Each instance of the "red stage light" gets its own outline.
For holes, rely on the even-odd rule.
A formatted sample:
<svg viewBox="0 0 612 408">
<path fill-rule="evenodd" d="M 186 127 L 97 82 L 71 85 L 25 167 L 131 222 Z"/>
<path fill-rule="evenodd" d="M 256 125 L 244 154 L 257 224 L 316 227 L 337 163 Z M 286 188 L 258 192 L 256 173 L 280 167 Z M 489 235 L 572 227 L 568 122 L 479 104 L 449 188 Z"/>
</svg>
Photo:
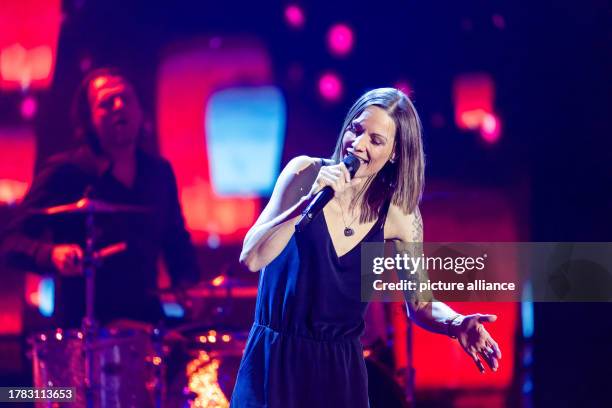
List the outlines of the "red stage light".
<svg viewBox="0 0 612 408">
<path fill-rule="evenodd" d="M 294 4 L 286 6 L 284 15 L 286 22 L 291 26 L 295 28 L 302 28 L 305 22 L 305 17 L 302 9 L 298 6 Z"/>
<path fill-rule="evenodd" d="M 332 54 L 339 57 L 347 55 L 352 50 L 354 41 L 354 36 L 353 32 L 351 28 L 344 24 L 336 24 L 330 28 L 327 38 L 328 44 L 329 49 Z"/>
<path fill-rule="evenodd" d="M 159 68 L 157 111 L 160 152 L 173 164 L 186 223 L 196 242 L 213 246 L 241 242 L 245 234 L 255 221 L 260 211 L 260 199 L 253 196 L 239 196 L 227 197 L 216 194 L 212 186 L 205 109 L 211 97 L 220 90 L 246 84 L 255 86 L 271 83 L 271 65 L 264 47 L 258 42 L 247 37 L 233 38 L 214 37 L 200 42 L 181 44 L 163 58 Z"/>
<path fill-rule="evenodd" d="M 329 101 L 336 101 L 340 99 L 342 95 L 343 89 L 342 83 L 339 77 L 334 73 L 329 72 L 324 74 L 320 77 L 318 85 L 321 96 L 325 99 Z"/>
<path fill-rule="evenodd" d="M 462 75 L 456 78 L 454 84 L 453 96 L 455 108 L 455 122 L 460 129 L 469 130 L 479 130 L 483 139 L 490 143 L 497 142 L 501 134 L 501 130 L 499 118 L 494 112 L 494 104 L 495 88 L 493 80 L 489 74 L 481 73 Z"/>
<path fill-rule="evenodd" d="M 0 89 L 13 90 L 29 88 L 45 88 L 49 86 L 52 80 L 61 20 L 61 0 L 23 0 L 21 1 L 6 1 L 0 2 Z"/>
<path fill-rule="evenodd" d="M 499 344 L 503 354 L 499 370 L 482 375 L 476 368 L 473 362 L 456 342 L 444 336 L 436 335 L 415 326 L 413 341 L 413 360 L 416 371 L 416 386 L 418 390 L 447 389 L 497 390 L 506 389 L 511 385 L 515 371 L 516 358 L 515 337 L 517 332 L 520 304 L 507 302 L 448 302 L 449 306 L 463 314 L 478 313 L 497 314 L 498 320 L 494 323 L 484 325 Z M 429 183 L 428 190 L 432 197 L 445 197 L 430 200 L 423 208 L 423 217 L 425 222 L 428 242 L 515 242 L 519 240 L 521 225 L 515 208 L 507 200 L 507 191 L 503 190 L 471 188 L 441 184 Z M 507 263 L 506 279 L 519 279 L 519 265 Z M 473 197 L 478 197 L 478 206 L 474 202 Z M 443 191 L 446 196 L 439 196 Z"/>
<path fill-rule="evenodd" d="M 35 135 L 33 129 L 25 128 L 0 128 L 0 151 L 2 151 L 3 159 L 0 163 L 0 204 L 13 204 L 21 199 L 25 194 L 31 182 L 33 173 L 35 156 Z"/>
</svg>

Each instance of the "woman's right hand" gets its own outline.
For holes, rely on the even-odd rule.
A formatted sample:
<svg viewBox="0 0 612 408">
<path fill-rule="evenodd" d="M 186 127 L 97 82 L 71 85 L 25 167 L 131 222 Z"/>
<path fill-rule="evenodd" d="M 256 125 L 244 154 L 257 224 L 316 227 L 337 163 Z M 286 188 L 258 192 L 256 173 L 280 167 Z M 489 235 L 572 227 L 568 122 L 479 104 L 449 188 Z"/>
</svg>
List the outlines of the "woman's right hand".
<svg viewBox="0 0 612 408">
<path fill-rule="evenodd" d="M 51 253 L 51 261 L 60 274 L 64 276 L 81 276 L 83 271 L 82 265 L 83 257 L 83 251 L 81 247 L 75 244 L 60 244 L 54 246 Z"/>
<path fill-rule="evenodd" d="M 321 167 L 308 195 L 311 197 L 315 195 L 326 186 L 331 187 L 334 191 L 336 196 L 344 192 L 350 185 L 354 185 L 360 182 L 361 179 L 352 179 L 349 172 L 344 163 L 342 162 L 336 165 L 324 166 Z"/>
</svg>

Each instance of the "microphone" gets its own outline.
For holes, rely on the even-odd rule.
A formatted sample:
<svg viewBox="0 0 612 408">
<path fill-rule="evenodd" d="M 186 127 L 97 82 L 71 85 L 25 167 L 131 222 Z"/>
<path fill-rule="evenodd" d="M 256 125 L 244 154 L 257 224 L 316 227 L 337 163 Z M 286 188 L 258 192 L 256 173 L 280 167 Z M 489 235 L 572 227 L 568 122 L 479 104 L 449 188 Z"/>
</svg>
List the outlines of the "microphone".
<svg viewBox="0 0 612 408">
<path fill-rule="evenodd" d="M 329 186 L 326 186 L 319 191 L 311 201 L 310 203 L 302 213 L 302 216 L 296 225 L 296 230 L 299 232 L 303 230 L 310 222 L 320 214 L 324 207 L 334 196 L 334 192 L 333 188 Z M 343 162 L 348 170 L 351 178 L 353 178 L 357 171 L 360 165 L 359 159 L 350 153 L 343 161 Z"/>
</svg>

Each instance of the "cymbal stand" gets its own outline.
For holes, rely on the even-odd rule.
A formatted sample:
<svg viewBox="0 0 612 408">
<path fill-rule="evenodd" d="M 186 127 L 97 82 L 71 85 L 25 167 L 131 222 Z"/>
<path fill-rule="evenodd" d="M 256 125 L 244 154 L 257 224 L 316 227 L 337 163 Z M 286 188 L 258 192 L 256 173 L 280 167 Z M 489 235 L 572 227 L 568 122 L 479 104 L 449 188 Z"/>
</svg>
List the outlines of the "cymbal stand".
<svg viewBox="0 0 612 408">
<path fill-rule="evenodd" d="M 95 235 L 94 210 L 92 208 L 87 211 L 85 220 L 86 228 L 86 242 L 83 263 L 83 269 L 85 278 L 86 294 L 86 312 L 82 322 L 82 327 L 84 339 L 85 363 L 86 406 L 89 408 L 94 408 L 94 386 L 93 365 L 94 361 L 93 350 L 93 344 L 97 331 L 97 324 L 95 320 L 95 313 L 94 309 L 95 299 L 95 274 L 98 262 L 95 256 Z"/>
</svg>

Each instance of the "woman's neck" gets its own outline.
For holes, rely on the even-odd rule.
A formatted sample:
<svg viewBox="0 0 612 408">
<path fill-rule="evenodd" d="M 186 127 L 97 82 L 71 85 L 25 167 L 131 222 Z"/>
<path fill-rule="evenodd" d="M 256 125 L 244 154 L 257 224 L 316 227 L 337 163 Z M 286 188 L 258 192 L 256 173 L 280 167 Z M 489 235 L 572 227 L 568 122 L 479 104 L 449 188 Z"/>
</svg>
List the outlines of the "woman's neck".
<svg viewBox="0 0 612 408">
<path fill-rule="evenodd" d="M 341 208 L 352 213 L 358 212 L 362 204 L 365 197 L 365 192 L 370 185 L 373 178 L 369 177 L 364 180 L 359 180 L 358 182 L 352 181 L 349 186 L 341 193 L 336 195 L 336 198 Z"/>
</svg>

